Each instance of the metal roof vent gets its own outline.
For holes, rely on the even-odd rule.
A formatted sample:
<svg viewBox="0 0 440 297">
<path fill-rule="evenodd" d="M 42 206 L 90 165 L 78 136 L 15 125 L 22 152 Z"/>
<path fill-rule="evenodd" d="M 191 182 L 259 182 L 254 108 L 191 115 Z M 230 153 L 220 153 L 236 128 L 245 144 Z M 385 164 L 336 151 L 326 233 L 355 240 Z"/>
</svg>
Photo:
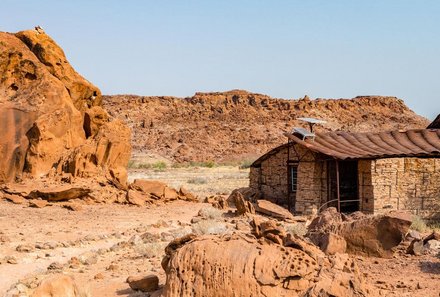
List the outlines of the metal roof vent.
<svg viewBox="0 0 440 297">
<path fill-rule="evenodd" d="M 313 141 L 315 137 L 314 131 L 313 133 L 313 128 L 315 124 L 322 124 L 326 123 L 326 121 L 313 118 L 306 118 L 300 117 L 302 118 L 297 118 L 297 120 L 300 120 L 305 122 L 308 123 L 310 130 L 311 131 L 307 131 L 306 129 L 298 127 L 294 127 L 292 133 L 293 134 L 297 134 L 304 140 L 307 138 L 311 138 Z"/>
</svg>

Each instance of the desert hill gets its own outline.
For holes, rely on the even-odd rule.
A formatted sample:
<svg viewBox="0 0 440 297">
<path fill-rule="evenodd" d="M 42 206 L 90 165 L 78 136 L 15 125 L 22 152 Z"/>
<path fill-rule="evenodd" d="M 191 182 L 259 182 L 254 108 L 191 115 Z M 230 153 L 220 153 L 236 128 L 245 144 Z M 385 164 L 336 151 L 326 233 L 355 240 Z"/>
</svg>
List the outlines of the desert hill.
<svg viewBox="0 0 440 297">
<path fill-rule="evenodd" d="M 217 162 L 236 161 L 255 158 L 277 145 L 286 141 L 283 133 L 292 129 L 291 127 L 305 125 L 295 120 L 298 117 L 315 117 L 329 122 L 323 126 L 317 127 L 318 131 L 328 130 L 371 131 L 399 129 L 424 128 L 429 124 L 428 120 L 416 114 L 405 105 L 403 101 L 395 97 L 371 96 L 361 96 L 351 99 L 322 99 L 310 100 L 307 96 L 298 100 L 275 99 L 265 95 L 239 90 L 233 90 L 228 92 L 198 93 L 188 98 L 166 97 L 152 97 L 128 95 L 103 96 L 104 106 L 112 116 L 121 118 L 131 127 L 133 135 L 132 144 L 135 152 L 153 152 L 177 162 L 200 161 L 213 161 Z"/>
</svg>

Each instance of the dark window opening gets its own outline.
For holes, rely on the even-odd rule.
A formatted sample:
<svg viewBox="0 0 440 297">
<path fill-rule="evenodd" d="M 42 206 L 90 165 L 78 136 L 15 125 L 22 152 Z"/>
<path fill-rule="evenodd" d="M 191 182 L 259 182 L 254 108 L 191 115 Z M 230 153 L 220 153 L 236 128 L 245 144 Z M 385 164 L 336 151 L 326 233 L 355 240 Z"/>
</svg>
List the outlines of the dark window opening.
<svg viewBox="0 0 440 297">
<path fill-rule="evenodd" d="M 297 190 L 297 180 L 298 168 L 298 164 L 293 164 L 295 165 L 289 165 L 289 187 L 290 193 L 291 193 L 295 194 L 292 196 L 295 197 Z"/>
</svg>

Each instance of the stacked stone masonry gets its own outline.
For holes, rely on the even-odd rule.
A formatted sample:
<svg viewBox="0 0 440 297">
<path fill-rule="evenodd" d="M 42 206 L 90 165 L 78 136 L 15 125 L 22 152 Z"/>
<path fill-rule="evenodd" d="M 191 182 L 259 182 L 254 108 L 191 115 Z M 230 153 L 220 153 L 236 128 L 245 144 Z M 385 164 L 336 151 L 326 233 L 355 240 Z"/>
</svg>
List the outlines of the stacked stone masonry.
<svg viewBox="0 0 440 297">
<path fill-rule="evenodd" d="M 391 210 L 405 210 L 426 219 L 440 219 L 440 158 L 387 158 L 371 160 L 358 160 L 358 180 L 359 210 L 368 213 L 380 213 Z M 331 198 L 328 192 L 328 169 L 327 156 L 314 153 L 299 145 L 292 145 L 288 151 L 286 145 L 256 166 L 251 167 L 250 178 L 250 187 L 261 192 L 264 198 L 285 206 L 289 205 L 289 196 L 293 204 L 295 198 L 292 193 L 288 194 L 289 188 L 289 177 L 287 163 L 298 162 L 296 202 L 294 208 L 296 212 L 306 214 L 318 209 Z"/>
</svg>

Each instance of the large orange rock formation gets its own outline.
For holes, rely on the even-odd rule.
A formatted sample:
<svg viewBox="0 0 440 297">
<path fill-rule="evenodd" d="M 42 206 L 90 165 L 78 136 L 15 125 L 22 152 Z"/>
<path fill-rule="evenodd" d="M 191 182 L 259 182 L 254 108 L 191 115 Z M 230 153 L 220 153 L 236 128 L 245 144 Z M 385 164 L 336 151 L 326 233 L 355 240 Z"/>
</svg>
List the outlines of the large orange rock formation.
<svg viewBox="0 0 440 297">
<path fill-rule="evenodd" d="M 45 33 L 40 29 L 19 32 L 15 34 L 0 32 L 0 136 L 0 183 L 17 180 L 29 177 L 34 178 L 54 174 L 70 173 L 74 176 L 88 177 L 98 175 L 105 175 L 118 186 L 126 187 L 126 167 L 130 154 L 130 129 L 119 120 L 111 120 L 107 113 L 102 107 L 102 99 L 100 90 L 77 73 L 68 62 L 62 49 Z"/>
</svg>

